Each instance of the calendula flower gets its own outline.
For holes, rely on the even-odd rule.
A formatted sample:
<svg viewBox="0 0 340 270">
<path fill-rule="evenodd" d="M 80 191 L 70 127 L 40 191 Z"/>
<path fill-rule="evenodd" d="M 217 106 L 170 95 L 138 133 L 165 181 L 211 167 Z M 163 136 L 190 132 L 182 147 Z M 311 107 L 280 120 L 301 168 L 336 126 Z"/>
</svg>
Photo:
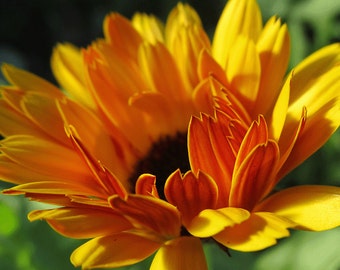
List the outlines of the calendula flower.
<svg viewBox="0 0 340 270">
<path fill-rule="evenodd" d="M 85 268 L 111 268 L 134 264 L 155 253 L 150 269 L 208 269 L 200 239 L 211 238 L 228 248 L 244 251 L 260 250 L 275 244 L 278 239 L 289 235 L 289 228 L 320 231 L 340 226 L 340 188 L 328 186 L 304 186 L 291 188 L 270 194 L 280 179 L 323 145 L 339 126 L 340 44 L 335 44 L 320 50 L 302 62 L 284 79 L 289 57 L 289 38 L 287 27 L 274 16 L 263 26 L 260 12 L 255 0 L 231 0 L 226 6 L 218 23 L 211 46 L 196 12 L 188 5 L 180 4 L 170 13 L 165 26 L 155 17 L 137 13 L 130 21 L 115 13 L 108 15 L 104 22 L 104 39 L 99 39 L 86 49 L 80 50 L 68 44 L 58 45 L 52 56 L 52 69 L 63 91 L 30 73 L 7 65 L 3 65 L 3 72 L 11 86 L 3 86 L 0 103 L 1 131 L 0 178 L 18 185 L 3 192 L 7 194 L 24 194 L 31 199 L 60 206 L 49 210 L 35 210 L 28 215 L 30 220 L 44 219 L 59 233 L 68 237 L 92 239 L 74 251 L 71 257 L 72 264 Z"/>
</svg>

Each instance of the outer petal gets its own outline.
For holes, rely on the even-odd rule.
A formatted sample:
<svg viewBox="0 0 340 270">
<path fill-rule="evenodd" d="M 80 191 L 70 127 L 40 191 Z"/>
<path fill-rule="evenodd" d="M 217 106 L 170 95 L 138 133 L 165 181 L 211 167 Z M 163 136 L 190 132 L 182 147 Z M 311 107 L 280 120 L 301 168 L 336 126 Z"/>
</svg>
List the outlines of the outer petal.
<svg viewBox="0 0 340 270">
<path fill-rule="evenodd" d="M 126 230 L 132 227 L 131 223 L 121 216 L 108 209 L 82 208 L 60 208 L 62 209 L 44 210 L 39 210 L 31 212 L 28 217 L 31 222 L 38 219 L 43 219 L 47 221 L 51 227 L 64 236 L 75 238 L 90 238 L 108 235 Z"/>
<path fill-rule="evenodd" d="M 113 208 L 126 217 L 136 228 L 140 228 L 143 230 L 149 230 L 163 239 L 168 239 L 179 235 L 181 224 L 179 213 L 175 207 L 164 201 L 150 196 L 136 195 L 128 195 L 126 199 L 116 196 L 112 196 L 109 200 L 109 202 Z"/>
<path fill-rule="evenodd" d="M 184 226 L 190 223 L 191 219 L 195 216 L 201 211 L 205 209 L 214 209 L 216 205 L 218 197 L 218 188 L 215 182 L 207 175 L 200 171 L 198 173 L 196 177 L 191 171 L 187 172 L 182 178 L 180 171 L 178 170 L 171 174 L 168 178 L 165 185 L 165 195 L 168 201 L 172 204 L 176 206 L 181 213 L 183 221 Z"/>
<path fill-rule="evenodd" d="M 35 92 L 51 97 L 59 98 L 63 96 L 62 92 L 56 87 L 52 84 L 45 80 L 31 73 L 7 64 L 3 64 L 2 67 L 2 72 L 8 81 L 13 85 L 17 87 L 22 90 L 28 91 Z"/>
<path fill-rule="evenodd" d="M 176 38 L 181 29 L 190 27 L 194 25 L 201 27 L 202 25 L 200 18 L 196 11 L 189 5 L 188 4 L 178 3 L 176 7 L 169 13 L 166 24 L 165 33 L 167 45 L 171 48 L 172 48 L 174 41 Z"/>
<path fill-rule="evenodd" d="M 83 166 L 78 165 L 81 161 L 81 160 L 74 151 L 61 145 L 55 143 L 51 141 L 41 139 L 27 135 L 13 135 L 1 141 L 1 150 L 7 157 L 20 164 L 25 164 L 25 166 L 44 174 L 57 176 L 68 179 L 74 177 L 77 179 L 84 178 L 89 174 L 87 169 Z M 31 155 L 33 151 L 34 156 Z M 64 168 L 61 171 L 60 168 Z"/>
<path fill-rule="evenodd" d="M 63 123 L 56 106 L 56 102 L 53 98 L 47 97 L 30 93 L 25 95 L 21 102 L 21 106 L 24 114 L 37 125 L 37 127 L 46 133 L 46 135 L 50 137 L 64 145 L 69 145 L 69 140 L 68 140 L 64 130 L 64 123 Z M 53 128 L 50 127 L 53 126 Z"/>
<path fill-rule="evenodd" d="M 245 108 L 247 108 L 248 112 L 252 112 L 254 106 L 257 98 L 259 89 L 261 74 L 261 66 L 260 57 L 255 45 L 254 41 L 250 39 L 243 36 L 239 36 L 234 42 L 230 49 L 230 53 L 227 60 L 227 64 L 225 69 L 227 78 L 234 95 L 238 97 L 241 101 Z"/>
<path fill-rule="evenodd" d="M 90 108 L 95 108 L 95 104 L 91 96 L 89 91 L 86 87 L 85 82 L 84 65 L 82 55 L 79 49 L 70 44 L 58 44 L 53 51 L 51 62 L 51 67 L 54 75 L 60 84 L 71 96 L 73 98 L 79 102 Z"/>
<path fill-rule="evenodd" d="M 12 130 L 13 134 L 26 134 L 37 135 L 40 137 L 47 138 L 49 140 L 52 138 L 64 144 L 68 143 L 64 130 L 64 127 L 55 104 L 56 100 L 53 96 L 49 96 L 45 93 L 27 92 L 19 90 L 15 90 L 8 88 L 4 88 L 1 94 L 3 99 L 9 104 L 0 104 L 7 106 L 1 109 L 4 115 L 2 117 L 7 118 L 1 123 L 2 127 L 0 129 L 4 131 L 3 135 L 9 134 Z M 51 126 L 55 127 L 52 129 L 47 127 Z M 41 113 L 43 111 L 46 113 Z"/>
<path fill-rule="evenodd" d="M 139 62 L 142 74 L 145 76 L 146 81 L 147 81 L 151 91 L 160 92 L 176 100 L 181 100 L 185 99 L 186 95 L 185 88 L 180 75 L 180 72 L 173 57 L 164 45 L 164 44 L 158 42 L 154 45 L 146 44 L 144 43 L 139 49 Z"/>
<path fill-rule="evenodd" d="M 300 229 L 320 231 L 330 229 L 340 225 L 340 187 L 324 186 L 298 186 L 296 187 L 292 187 L 276 193 L 265 200 L 255 208 L 258 211 L 269 211 L 289 219 L 296 223 Z"/>
<path fill-rule="evenodd" d="M 307 110 L 307 120 L 305 126 L 296 143 L 285 165 L 284 171 L 288 172 L 298 165 L 323 145 L 339 126 L 340 122 L 340 82 L 339 78 L 340 68 L 340 45 L 336 44 L 324 48 L 311 55 L 293 70 L 293 75 L 290 80 L 290 101 L 286 120 L 281 137 L 283 141 L 288 137 L 285 131 L 289 132 L 296 127 L 301 115 L 301 111 L 305 106 Z M 313 132 L 313 136 L 309 135 Z"/>
<path fill-rule="evenodd" d="M 54 195 L 69 196 L 76 195 L 80 196 L 84 196 L 87 198 L 93 197 L 94 198 L 101 198 L 106 199 L 107 197 L 105 193 L 94 183 L 90 182 L 86 183 L 86 182 L 67 181 L 67 179 L 63 179 L 59 181 L 50 181 L 32 182 L 20 185 L 15 186 L 10 189 L 4 190 L 3 193 L 8 194 L 15 195 L 22 194 L 26 194 L 27 197 L 34 198 L 38 197 L 43 194 L 44 195 L 53 197 Z"/>
<path fill-rule="evenodd" d="M 339 125 L 340 121 L 340 97 L 330 98 L 322 107 L 318 108 L 318 110 L 313 116 L 313 112 L 310 114 L 307 106 L 307 118 L 303 129 L 296 141 L 294 147 L 291 152 L 284 166 L 283 170 L 287 173 L 293 169 L 301 163 L 321 147 L 330 137 L 337 129 Z M 332 87 L 334 91 L 338 91 L 340 88 L 340 83 L 338 87 Z M 296 126 L 298 126 L 298 121 L 296 121 Z M 281 137 L 285 136 L 284 132 Z M 339 70 L 340 73 L 340 67 Z"/>
<path fill-rule="evenodd" d="M 336 43 L 331 45 L 323 47 L 323 48 L 315 52 L 305 59 L 293 69 L 294 77 L 294 84 L 298 87 L 294 87 L 294 91 L 292 91 L 291 96 L 290 102 L 293 103 L 302 96 L 306 92 L 306 88 L 308 88 L 312 85 L 315 78 L 323 74 L 339 63 L 340 59 L 340 43 Z"/>
<path fill-rule="evenodd" d="M 158 249 L 163 244 L 142 237 L 137 235 L 126 233 L 121 233 L 92 239 L 74 251 L 71 256 L 71 262 L 77 267 L 81 265 L 83 269 L 96 268 L 112 268 L 130 265 L 137 263 L 148 257 Z"/>
<path fill-rule="evenodd" d="M 169 241 L 164 244 L 157 252 L 151 265 L 150 270 L 185 270 L 189 269 L 202 270 L 206 270 L 208 269 L 205 257 L 200 239 L 192 237 L 181 237 Z"/>
<path fill-rule="evenodd" d="M 139 89 L 143 89 L 147 88 L 136 71 L 136 67 L 131 67 L 129 64 L 130 58 L 127 62 L 120 59 L 121 56 L 115 51 L 110 52 L 107 44 L 99 44 L 95 47 L 90 47 L 84 54 L 86 58 L 86 74 L 93 95 L 99 107 L 110 122 L 120 130 L 129 141 L 133 142 L 135 147 L 138 147 L 141 152 L 145 152 L 149 142 L 149 138 L 143 133 L 137 131 L 145 129 L 145 122 L 143 118 L 143 114 L 138 110 L 132 106 L 128 106 L 129 98 Z M 97 46 L 100 50 L 105 50 L 105 54 L 97 52 Z M 134 119 L 133 123 L 130 119 Z M 111 98 L 114 94 L 114 99 Z"/>
<path fill-rule="evenodd" d="M 249 218 L 250 214 L 247 210 L 240 208 L 225 207 L 227 208 L 223 208 L 214 210 L 210 209 L 203 210 L 199 215 L 195 217 L 192 221 L 187 227 L 188 231 L 193 235 L 199 237 L 210 237 L 224 230 L 225 228 L 235 226 L 235 225 L 243 222 Z"/>
<path fill-rule="evenodd" d="M 229 1 L 224 9 L 217 25 L 216 30 L 214 36 L 212 47 L 213 56 L 219 63 L 224 68 L 226 64 L 227 55 L 229 52 L 230 48 L 236 39 L 237 36 L 243 35 L 251 39 L 256 40 L 262 28 L 262 20 L 260 11 L 256 1 L 252 0 L 233 0 Z"/>
<path fill-rule="evenodd" d="M 287 228 L 296 226 L 295 224 L 286 219 L 271 213 L 261 212 L 251 214 L 249 219 L 240 224 L 227 228 L 220 233 L 214 236 L 214 239 L 219 242 L 223 245 L 230 248 L 241 251 L 257 251 L 276 244 L 276 239 L 289 236 L 289 232 Z"/>
<path fill-rule="evenodd" d="M 115 50 L 121 53 L 121 58 L 136 59 L 139 46 L 143 40 L 137 31 L 132 25 L 130 21 L 122 16 L 116 13 L 112 13 L 105 17 L 103 26 L 105 38 Z"/>
<path fill-rule="evenodd" d="M 114 137 L 109 134 L 100 118 L 91 111 L 77 103 L 70 100 L 66 100 L 63 102 L 58 102 L 57 105 L 59 112 L 62 117 L 64 126 L 68 128 L 70 126 L 74 127 L 75 130 L 81 141 L 86 142 L 86 149 L 98 160 L 107 165 L 109 169 L 113 171 L 116 176 L 121 179 L 125 179 L 128 177 L 128 173 L 131 169 L 130 164 L 134 162 L 135 156 L 131 156 L 130 152 L 125 148 L 123 147 L 124 143 L 120 138 L 121 134 L 117 133 Z"/>
<path fill-rule="evenodd" d="M 164 37 L 163 33 L 164 31 L 164 27 L 162 23 L 159 19 L 154 16 L 145 14 L 146 13 L 136 13 L 131 20 L 134 27 L 144 39 L 153 44 L 154 44 L 158 41 L 160 42 L 164 42 Z"/>
<path fill-rule="evenodd" d="M 14 109 L 8 104 L 4 100 L 0 100 L 0 134 L 5 137 L 16 134 L 27 134 L 35 136 L 42 137 L 47 136 L 39 129 L 37 129 L 34 123 L 24 115 L 20 112 L 19 112 Z M 1 93 L 2 96 L 5 93 Z"/>
<path fill-rule="evenodd" d="M 197 67 L 198 57 L 203 48 L 210 49 L 210 42 L 208 37 L 203 29 L 200 19 L 196 12 L 189 5 L 185 4 L 179 3 L 175 9 L 169 14 L 166 26 L 166 40 L 167 46 L 172 54 L 176 57 L 176 62 L 186 86 L 189 91 L 198 83 Z"/>
<path fill-rule="evenodd" d="M 6 156 L 2 154 L 0 154 L 0 178 L 5 181 L 17 184 L 21 184 L 36 181 L 56 181 L 61 180 L 58 176 L 47 174 L 43 174 L 40 172 L 33 171 L 29 168 L 21 166 L 20 164 L 16 163 L 11 160 Z"/>
<path fill-rule="evenodd" d="M 289 34 L 286 25 L 281 25 L 281 21 L 275 17 L 272 17 L 265 26 L 256 45 L 256 47 L 259 53 L 261 65 L 261 76 L 259 89 L 254 110 L 253 111 L 253 115 L 262 114 L 266 115 L 270 114 L 274 103 L 278 96 L 282 85 L 282 80 L 286 72 L 289 60 L 290 47 L 289 40 Z"/>
<path fill-rule="evenodd" d="M 281 89 L 280 93 L 277 98 L 273 108 L 272 109 L 271 115 L 268 116 L 269 120 L 269 129 L 270 137 L 275 139 L 277 141 L 279 140 L 286 118 L 286 113 L 282 112 L 287 112 L 288 108 L 290 92 L 289 78 Z M 292 75 L 291 73 L 290 76 Z"/>
</svg>

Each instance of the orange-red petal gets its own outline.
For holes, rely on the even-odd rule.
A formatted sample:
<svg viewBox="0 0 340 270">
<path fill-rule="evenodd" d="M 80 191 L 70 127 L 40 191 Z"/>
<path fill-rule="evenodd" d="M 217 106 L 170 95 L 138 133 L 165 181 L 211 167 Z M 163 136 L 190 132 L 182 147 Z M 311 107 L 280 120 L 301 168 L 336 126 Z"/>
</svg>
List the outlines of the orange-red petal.
<svg viewBox="0 0 340 270">
<path fill-rule="evenodd" d="M 119 213 L 126 217 L 136 228 L 140 228 L 151 231 L 160 237 L 164 239 L 172 238 L 174 236 L 178 236 L 180 232 L 181 222 L 178 210 L 172 205 L 162 200 L 150 196 L 136 195 L 130 194 L 125 199 L 118 196 L 112 196 L 109 200 L 110 205 Z"/>
<path fill-rule="evenodd" d="M 108 209 L 104 209 L 84 207 L 73 208 L 68 207 L 49 210 L 38 210 L 31 212 L 28 216 L 29 220 L 32 221 L 40 219 L 46 220 L 53 229 L 65 236 L 73 238 L 90 238 L 108 235 L 126 230 L 132 227 L 131 223 L 121 216 Z"/>
<path fill-rule="evenodd" d="M 218 197 L 218 188 L 215 182 L 206 174 L 200 171 L 198 172 L 197 176 L 189 170 L 183 177 L 178 169 L 172 174 L 171 174 L 168 178 L 165 185 L 165 195 L 168 201 L 172 204 L 176 206 L 181 213 L 184 225 L 189 224 L 192 218 L 196 216 L 199 212 L 205 209 L 215 209 Z"/>
</svg>

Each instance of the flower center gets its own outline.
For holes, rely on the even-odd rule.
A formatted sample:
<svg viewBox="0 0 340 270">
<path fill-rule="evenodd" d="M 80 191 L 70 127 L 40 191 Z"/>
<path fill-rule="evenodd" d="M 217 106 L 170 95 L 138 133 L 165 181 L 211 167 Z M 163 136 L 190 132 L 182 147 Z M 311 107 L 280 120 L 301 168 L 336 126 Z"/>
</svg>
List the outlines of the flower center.
<svg viewBox="0 0 340 270">
<path fill-rule="evenodd" d="M 179 169 L 183 172 L 189 171 L 190 167 L 188 156 L 187 143 L 187 134 L 178 132 L 173 136 L 162 136 L 158 141 L 153 144 L 148 152 L 143 159 L 139 160 L 135 165 L 133 174 L 129 178 L 130 183 L 135 186 L 136 181 L 141 174 L 146 173 L 152 174 L 156 176 L 156 185 L 160 198 L 165 199 L 164 190 L 164 186 L 167 179 L 170 174 L 177 169 Z"/>
</svg>

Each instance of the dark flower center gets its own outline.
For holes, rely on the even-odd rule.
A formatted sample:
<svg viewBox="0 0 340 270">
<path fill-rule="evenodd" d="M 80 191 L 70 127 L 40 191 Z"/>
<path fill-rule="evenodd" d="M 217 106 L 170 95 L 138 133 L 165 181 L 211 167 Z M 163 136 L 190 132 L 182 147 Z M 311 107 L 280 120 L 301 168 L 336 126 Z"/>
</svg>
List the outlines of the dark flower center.
<svg viewBox="0 0 340 270">
<path fill-rule="evenodd" d="M 187 146 L 187 134 L 178 132 L 173 136 L 166 136 L 160 137 L 160 139 L 152 145 L 150 149 L 143 159 L 139 160 L 135 165 L 133 174 L 129 178 L 130 183 L 134 186 L 138 178 L 141 174 L 146 173 L 152 174 L 156 176 L 156 185 L 160 198 L 165 199 L 164 192 L 164 188 L 165 182 L 170 174 L 176 170 L 176 169 L 180 169 L 183 173 L 190 169 Z"/>
</svg>

